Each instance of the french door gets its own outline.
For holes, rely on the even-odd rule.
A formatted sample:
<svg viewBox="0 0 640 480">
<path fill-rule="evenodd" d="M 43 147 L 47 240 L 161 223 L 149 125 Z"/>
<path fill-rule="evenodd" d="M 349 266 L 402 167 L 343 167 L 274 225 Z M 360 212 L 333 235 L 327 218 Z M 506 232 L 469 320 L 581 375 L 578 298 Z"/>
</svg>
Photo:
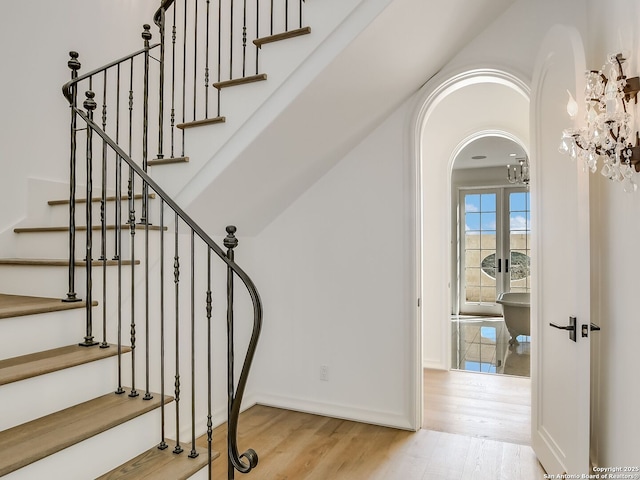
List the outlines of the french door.
<svg viewBox="0 0 640 480">
<path fill-rule="evenodd" d="M 460 189 L 460 243 L 458 269 L 460 282 L 459 313 L 473 315 L 501 315 L 501 307 L 495 302 L 500 293 L 509 291 L 526 292 L 530 291 L 530 250 L 531 246 L 530 217 L 530 198 L 528 190 L 523 187 L 500 187 L 481 189 Z"/>
</svg>

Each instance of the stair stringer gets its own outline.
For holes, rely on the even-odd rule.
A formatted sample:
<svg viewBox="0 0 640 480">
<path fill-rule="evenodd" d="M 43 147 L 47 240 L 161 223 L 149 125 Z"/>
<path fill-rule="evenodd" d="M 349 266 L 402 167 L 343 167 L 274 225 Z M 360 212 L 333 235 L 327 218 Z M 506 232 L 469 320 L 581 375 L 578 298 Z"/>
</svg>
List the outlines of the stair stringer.
<svg viewBox="0 0 640 480">
<path fill-rule="evenodd" d="M 392 0 L 324 0 L 307 2 L 305 9 L 305 24 L 311 26 L 311 34 L 263 46 L 260 56 L 261 70 L 268 75 L 267 81 L 225 89 L 222 100 L 222 108 L 226 123 L 188 129 L 185 133 L 186 155 L 190 158 L 188 163 L 152 167 L 151 174 L 180 205 L 188 205 L 228 167 L 247 145 L 260 135 L 342 50 L 387 7 Z"/>
</svg>

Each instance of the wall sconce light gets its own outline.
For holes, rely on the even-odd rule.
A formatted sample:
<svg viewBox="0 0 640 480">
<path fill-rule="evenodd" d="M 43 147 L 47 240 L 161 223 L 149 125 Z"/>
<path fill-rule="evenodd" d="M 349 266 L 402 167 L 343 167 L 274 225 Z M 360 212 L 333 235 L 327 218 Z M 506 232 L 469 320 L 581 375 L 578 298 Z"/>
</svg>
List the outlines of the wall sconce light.
<svg viewBox="0 0 640 480">
<path fill-rule="evenodd" d="M 585 162 L 585 167 L 596 173 L 598 167 L 598 160 L 602 161 L 601 174 L 612 180 L 622 182 L 625 191 L 634 192 L 638 188 L 633 179 L 635 173 L 640 171 L 640 136 L 635 125 L 635 120 L 629 105 L 632 100 L 637 104 L 637 95 L 640 90 L 640 81 L 639 77 L 627 78 L 624 73 L 623 66 L 625 59 L 622 54 L 610 55 L 606 64 L 598 71 L 586 71 L 585 99 L 586 115 L 585 113 L 586 126 L 578 129 L 565 129 L 563 133 L 559 151 L 569 155 L 574 159 L 579 158 Z M 566 109 L 572 119 L 578 114 L 578 105 L 569 91 L 570 98 Z"/>
<path fill-rule="evenodd" d="M 517 160 L 519 164 L 518 166 L 507 165 L 507 179 L 510 184 L 521 184 L 528 185 L 530 180 L 529 175 L 529 162 L 528 157 L 525 156 L 524 158 L 518 158 Z"/>
</svg>

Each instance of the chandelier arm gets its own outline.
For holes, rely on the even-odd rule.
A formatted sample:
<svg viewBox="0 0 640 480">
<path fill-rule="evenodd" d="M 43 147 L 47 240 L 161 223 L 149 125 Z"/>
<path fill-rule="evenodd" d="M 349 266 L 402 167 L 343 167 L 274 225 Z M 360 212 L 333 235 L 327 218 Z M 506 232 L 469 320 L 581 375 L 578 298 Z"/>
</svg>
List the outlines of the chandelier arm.
<svg viewBox="0 0 640 480">
<path fill-rule="evenodd" d="M 612 121 L 609 121 L 605 122 L 607 125 L 608 132 L 611 138 L 617 143 L 620 136 L 620 127 L 616 122 Z M 618 128 L 617 135 L 615 132 L 614 134 L 613 125 L 616 125 Z"/>
<path fill-rule="evenodd" d="M 588 150 L 588 148 L 580 144 L 580 142 L 582 139 L 580 135 L 576 134 L 574 135 L 573 135 L 575 142 L 576 146 L 580 148 L 582 150 Z"/>
</svg>

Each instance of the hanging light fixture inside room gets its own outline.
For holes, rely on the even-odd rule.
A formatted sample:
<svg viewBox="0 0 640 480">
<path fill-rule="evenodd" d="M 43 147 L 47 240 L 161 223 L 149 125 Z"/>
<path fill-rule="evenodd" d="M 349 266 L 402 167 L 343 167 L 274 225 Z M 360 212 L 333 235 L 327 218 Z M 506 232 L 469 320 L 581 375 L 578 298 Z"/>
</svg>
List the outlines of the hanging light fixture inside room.
<svg viewBox="0 0 640 480">
<path fill-rule="evenodd" d="M 530 180 L 529 175 L 529 161 L 527 155 L 523 158 L 517 158 L 518 163 L 519 164 L 515 166 L 511 165 L 507 165 L 507 179 L 510 184 L 521 184 L 528 185 Z"/>
<path fill-rule="evenodd" d="M 599 161 L 602 161 L 601 174 L 609 179 L 623 183 L 625 191 L 632 192 L 637 190 L 637 185 L 634 179 L 636 172 L 640 172 L 640 138 L 630 103 L 637 104 L 637 95 L 640 90 L 640 81 L 639 77 L 627 78 L 624 73 L 623 66 L 625 59 L 622 54 L 610 55 L 607 62 L 600 71 L 590 71 L 586 73 L 585 96 L 585 113 L 586 127 L 564 130 L 559 150 L 575 159 L 579 158 L 584 161 L 586 167 L 593 172 L 597 171 Z M 569 101 L 566 109 L 572 119 L 579 111 L 578 105 L 569 92 Z"/>
</svg>

